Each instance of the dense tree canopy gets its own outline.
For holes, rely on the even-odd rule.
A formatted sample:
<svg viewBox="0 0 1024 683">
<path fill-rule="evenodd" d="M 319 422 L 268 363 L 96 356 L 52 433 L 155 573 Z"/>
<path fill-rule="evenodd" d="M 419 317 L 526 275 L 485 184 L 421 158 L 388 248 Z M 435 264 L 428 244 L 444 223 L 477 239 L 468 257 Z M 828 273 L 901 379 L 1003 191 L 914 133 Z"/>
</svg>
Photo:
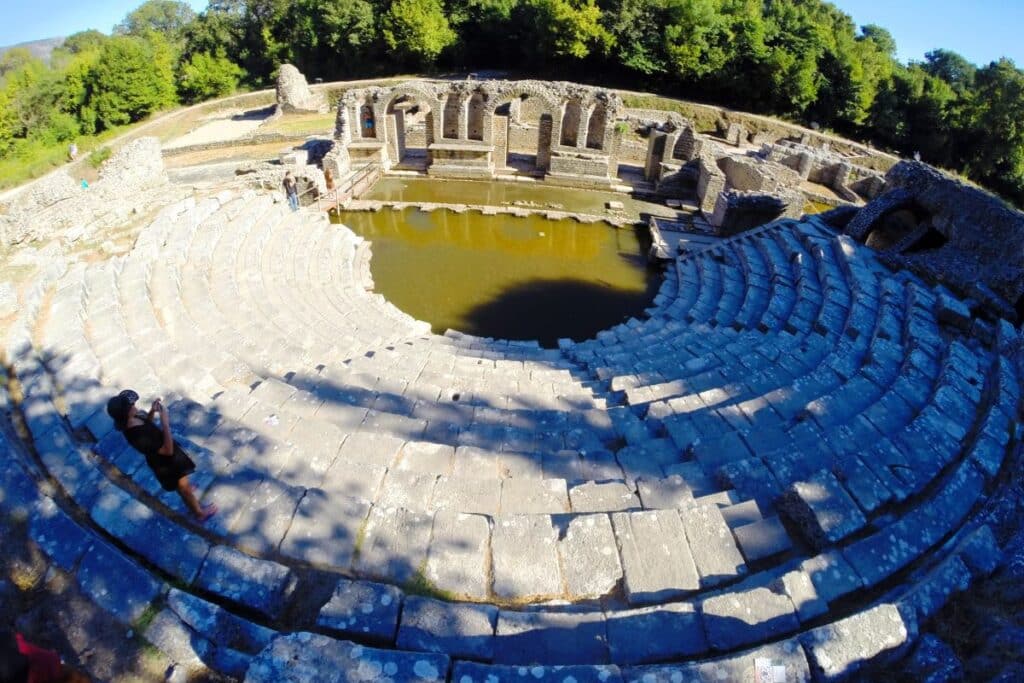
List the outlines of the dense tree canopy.
<svg viewBox="0 0 1024 683">
<path fill-rule="evenodd" d="M 70 36 L 47 64 L 16 48 L 0 56 L 0 158 L 137 120 L 163 107 L 228 94 L 238 85 L 257 87 L 271 84 L 281 63 L 294 62 L 308 77 L 328 80 L 388 74 L 411 69 L 472 71 L 487 68 L 508 69 L 519 75 L 600 82 L 722 104 L 826 127 L 908 155 L 918 150 L 926 161 L 960 171 L 1024 206 L 1024 74 L 1008 59 L 977 67 L 952 50 L 934 49 L 921 63 L 899 64 L 894 39 L 885 28 L 872 24 L 861 26 L 825 0 L 211 0 L 200 14 L 178 0 L 146 0 L 115 27 L 113 38 L 92 30 Z"/>
</svg>

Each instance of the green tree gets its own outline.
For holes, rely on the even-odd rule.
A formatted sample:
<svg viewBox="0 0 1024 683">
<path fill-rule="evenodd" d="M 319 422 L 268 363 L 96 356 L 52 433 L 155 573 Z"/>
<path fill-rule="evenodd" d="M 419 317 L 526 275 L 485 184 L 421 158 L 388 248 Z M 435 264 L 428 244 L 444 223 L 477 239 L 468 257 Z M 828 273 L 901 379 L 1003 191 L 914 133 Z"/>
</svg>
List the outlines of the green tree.
<svg viewBox="0 0 1024 683">
<path fill-rule="evenodd" d="M 222 55 L 211 55 L 207 53 L 199 53 L 193 55 L 181 65 L 179 80 L 179 90 L 186 101 L 194 102 L 230 94 L 235 90 L 244 73 L 242 69 Z"/>
<path fill-rule="evenodd" d="M 99 49 L 109 37 L 96 30 L 91 29 L 73 34 L 65 39 L 60 49 L 67 53 L 74 55 Z"/>
<path fill-rule="evenodd" d="M 373 6 L 366 0 L 298 0 L 290 6 L 288 18 L 281 23 L 287 32 L 282 38 L 290 48 L 289 59 L 308 75 L 357 73 L 360 68 L 365 66 L 371 51 L 375 46 L 377 35 Z"/>
<path fill-rule="evenodd" d="M 182 38 L 186 28 L 195 18 L 195 13 L 187 3 L 174 0 L 148 0 L 129 13 L 121 23 L 114 27 L 114 33 L 118 35 L 126 35 L 143 36 L 149 32 L 156 32 L 161 34 L 171 41 L 176 41 Z"/>
<path fill-rule="evenodd" d="M 927 73 L 941 79 L 953 87 L 956 92 L 962 95 L 974 87 L 974 81 L 977 68 L 964 57 L 953 51 L 941 49 L 936 49 L 925 54 L 925 62 L 922 66 Z"/>
<path fill-rule="evenodd" d="M 964 111 L 967 136 L 963 146 L 963 166 L 968 175 L 1013 199 L 1017 204 L 1024 204 L 1024 72 L 1016 68 L 1012 61 L 1004 58 L 978 70 L 975 75 L 975 90 L 971 92 Z"/>
<path fill-rule="evenodd" d="M 444 49 L 452 45 L 458 37 L 452 29 L 445 15 L 441 0 L 395 0 L 383 17 L 382 26 L 382 34 L 387 45 L 404 57 L 421 66 L 428 66 L 433 64 Z"/>
<path fill-rule="evenodd" d="M 601 23 L 601 11 L 594 0 L 528 0 L 528 4 L 534 12 L 535 27 L 542 51 L 541 56 L 564 58 L 583 59 L 593 52 L 605 54 L 614 42 L 614 38 Z"/>
<path fill-rule="evenodd" d="M 97 61 L 90 73 L 88 86 L 90 90 L 89 107 L 96 112 L 98 130 L 136 121 L 161 108 L 174 104 L 172 74 L 167 74 L 168 66 L 163 50 L 138 37 L 119 36 L 113 38 L 104 45 Z"/>
</svg>

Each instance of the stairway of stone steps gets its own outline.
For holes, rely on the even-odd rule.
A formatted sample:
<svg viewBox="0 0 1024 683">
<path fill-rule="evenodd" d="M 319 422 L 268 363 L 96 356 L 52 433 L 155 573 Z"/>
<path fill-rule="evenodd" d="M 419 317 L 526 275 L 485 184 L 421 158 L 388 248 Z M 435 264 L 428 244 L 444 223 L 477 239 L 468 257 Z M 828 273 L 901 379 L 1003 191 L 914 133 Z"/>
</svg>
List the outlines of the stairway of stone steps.
<svg viewBox="0 0 1024 683">
<path fill-rule="evenodd" d="M 125 256 L 48 275 L 5 338 L 8 358 L 27 392 L 21 406 L 35 451 L 30 462 L 4 469 L 9 501 L 36 510 L 33 536 L 53 562 L 76 571 L 82 590 L 128 625 L 156 606 L 144 636 L 174 657 L 256 681 L 281 679 L 280 662 L 297 660 L 291 681 L 333 665 L 354 679 L 378 671 L 403 680 L 506 680 L 527 673 L 542 680 L 684 680 L 689 677 L 748 678 L 754 658 L 770 658 L 796 680 L 838 678 L 885 651 L 898 651 L 950 594 L 991 571 L 997 553 L 991 531 L 968 520 L 1017 442 L 1018 369 L 1001 351 L 1015 332 L 1002 323 L 992 346 L 942 322 L 950 298 L 909 275 L 885 271 L 862 249 L 813 221 L 769 226 L 676 261 L 645 320 L 634 320 L 558 350 L 457 334 L 433 335 L 370 292 L 365 246 L 342 227 L 273 205 L 260 195 L 222 195 L 168 206 Z M 102 415 L 106 396 L 125 386 L 166 395 L 176 435 L 196 457 L 196 489 L 222 511 L 206 528 L 194 525 Z M 312 607 L 301 598 L 310 570 L 335 582 L 329 601 Z M 32 469 L 57 484 L 39 488 Z"/>
</svg>

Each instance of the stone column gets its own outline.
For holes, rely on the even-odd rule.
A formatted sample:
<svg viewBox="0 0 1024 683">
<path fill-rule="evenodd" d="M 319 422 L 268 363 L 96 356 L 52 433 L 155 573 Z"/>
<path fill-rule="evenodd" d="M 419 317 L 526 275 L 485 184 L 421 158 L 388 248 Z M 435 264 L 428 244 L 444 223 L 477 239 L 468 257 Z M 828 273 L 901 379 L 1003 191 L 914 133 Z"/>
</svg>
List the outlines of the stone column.
<svg viewBox="0 0 1024 683">
<path fill-rule="evenodd" d="M 586 149 L 587 137 L 588 138 L 590 117 L 594 109 L 593 105 L 586 110 L 584 110 L 581 103 L 580 115 L 577 127 L 576 149 Z"/>
<path fill-rule="evenodd" d="M 384 143 L 381 151 L 382 169 L 387 170 L 401 161 L 401 155 L 398 140 L 398 124 L 396 114 L 390 114 L 385 117 L 384 126 L 376 125 L 378 140 L 383 133 L 384 139 L 380 141 Z M 378 124 L 381 122 L 374 122 Z"/>
<path fill-rule="evenodd" d="M 646 180 L 651 181 L 657 180 L 660 175 L 660 165 L 664 157 L 666 146 L 667 136 L 664 132 L 652 129 L 649 137 L 644 170 L 644 176 Z"/>
<path fill-rule="evenodd" d="M 488 117 L 490 122 L 489 127 L 491 131 L 490 142 L 494 148 L 493 157 L 495 169 L 499 171 L 507 166 L 508 143 L 510 120 L 507 116 L 494 115 Z"/>
<path fill-rule="evenodd" d="M 564 112 L 566 103 L 563 102 L 561 107 L 550 112 L 550 140 L 547 146 L 549 153 L 552 147 L 561 144 L 562 121 L 564 117 Z M 541 119 L 543 121 L 543 114 Z"/>
<path fill-rule="evenodd" d="M 389 115 L 393 118 L 394 125 L 393 146 L 395 150 L 394 163 L 400 163 L 405 154 L 406 147 L 405 110 L 401 108 L 396 108 L 393 114 Z"/>
<path fill-rule="evenodd" d="M 619 152 L 620 152 L 622 137 L 622 131 L 615 124 L 605 127 L 605 141 L 604 146 L 605 150 L 608 155 L 608 177 L 613 179 L 618 177 Z"/>
<path fill-rule="evenodd" d="M 469 93 L 463 93 L 459 95 L 458 106 L 458 120 L 457 132 L 459 142 L 464 142 L 468 140 L 468 126 L 469 104 L 471 96 Z"/>
<path fill-rule="evenodd" d="M 677 129 L 666 134 L 665 147 L 664 149 L 663 160 L 671 160 L 675 158 L 675 149 L 680 137 L 682 133 L 682 129 Z"/>
</svg>

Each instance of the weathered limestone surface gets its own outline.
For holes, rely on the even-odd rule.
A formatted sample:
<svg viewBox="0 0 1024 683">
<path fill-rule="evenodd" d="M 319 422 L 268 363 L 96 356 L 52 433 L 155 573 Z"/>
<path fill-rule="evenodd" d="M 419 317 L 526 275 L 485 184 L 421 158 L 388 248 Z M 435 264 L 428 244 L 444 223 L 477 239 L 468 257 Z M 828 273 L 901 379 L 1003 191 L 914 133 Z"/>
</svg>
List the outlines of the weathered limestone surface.
<svg viewBox="0 0 1024 683">
<path fill-rule="evenodd" d="M 278 637 L 252 661 L 245 676 L 245 683 L 303 683 L 321 679 L 327 671 L 337 680 L 352 681 L 376 680 L 383 677 L 413 683 L 426 683 L 446 680 L 450 661 L 449 657 L 437 654 L 417 653 L 369 648 L 346 641 L 340 641 L 316 634 L 301 632 Z"/>
<path fill-rule="evenodd" d="M 340 579 L 329 601 L 321 608 L 316 621 L 317 626 L 342 635 L 388 644 L 394 640 L 403 598 L 402 591 L 393 586 L 365 581 L 355 581 Z"/>
<path fill-rule="evenodd" d="M 907 644 L 912 636 L 913 627 L 908 627 L 896 606 L 889 604 L 882 604 L 872 609 L 811 631 L 799 638 L 806 648 L 817 679 L 829 681 L 846 679 L 866 662 L 883 653 L 892 653 Z"/>
<path fill-rule="evenodd" d="M 327 110 L 327 106 L 323 96 L 310 90 L 305 77 L 297 68 L 290 64 L 284 64 L 280 66 L 276 87 L 277 105 L 283 113 L 323 112 Z"/>
</svg>

